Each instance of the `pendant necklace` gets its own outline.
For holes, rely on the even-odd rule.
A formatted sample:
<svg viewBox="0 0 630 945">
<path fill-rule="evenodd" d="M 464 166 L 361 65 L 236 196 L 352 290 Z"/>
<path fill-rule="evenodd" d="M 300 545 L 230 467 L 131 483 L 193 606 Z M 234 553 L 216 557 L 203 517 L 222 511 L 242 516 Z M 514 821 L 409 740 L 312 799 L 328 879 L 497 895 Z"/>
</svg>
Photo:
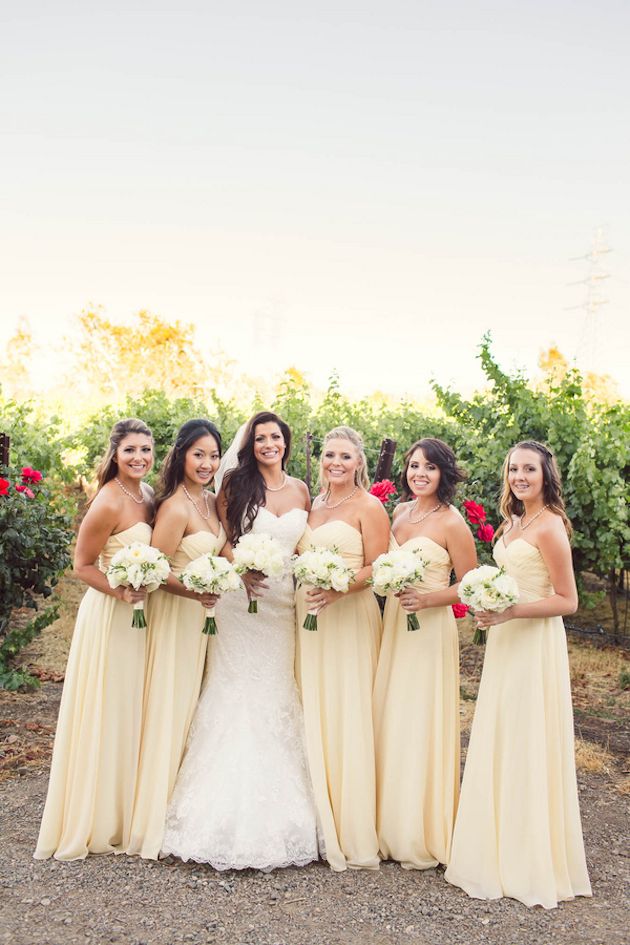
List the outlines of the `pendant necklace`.
<svg viewBox="0 0 630 945">
<path fill-rule="evenodd" d="M 271 487 L 265 483 L 265 490 L 272 492 L 277 492 L 283 489 L 287 485 L 288 481 L 288 477 L 286 473 L 284 473 L 284 479 L 281 485 L 277 487 Z"/>
<path fill-rule="evenodd" d="M 211 516 L 207 494 L 205 490 L 202 491 L 202 497 L 204 501 L 206 512 L 204 513 L 186 487 L 184 483 L 182 483 L 182 487 L 185 494 L 188 499 L 192 504 L 198 513 L 204 520 L 208 521 Z"/>
<path fill-rule="evenodd" d="M 140 505 L 144 504 L 145 500 L 141 493 L 141 498 L 135 497 L 124 485 L 118 477 L 115 477 L 115 481 L 119 486 L 123 492 L 137 504 Z"/>
<path fill-rule="evenodd" d="M 523 531 L 530 527 L 536 520 L 549 506 L 545 505 L 530 519 L 531 520 L 524 525 L 523 522 L 524 514 L 519 520 L 520 530 Z"/>
<path fill-rule="evenodd" d="M 432 514 L 437 511 L 442 507 L 442 503 L 440 502 L 433 508 L 421 516 L 417 519 L 413 519 L 411 516 L 412 512 L 411 511 L 408 519 L 409 523 L 414 524 L 421 524 L 425 520 Z M 416 506 L 417 506 L 417 501 L 415 502 Z"/>
<path fill-rule="evenodd" d="M 324 507 L 329 510 L 334 510 L 342 504 L 352 498 L 357 491 L 359 487 L 358 485 L 355 485 L 354 489 L 346 496 L 333 505 L 328 505 L 326 497 L 324 500 Z"/>
</svg>

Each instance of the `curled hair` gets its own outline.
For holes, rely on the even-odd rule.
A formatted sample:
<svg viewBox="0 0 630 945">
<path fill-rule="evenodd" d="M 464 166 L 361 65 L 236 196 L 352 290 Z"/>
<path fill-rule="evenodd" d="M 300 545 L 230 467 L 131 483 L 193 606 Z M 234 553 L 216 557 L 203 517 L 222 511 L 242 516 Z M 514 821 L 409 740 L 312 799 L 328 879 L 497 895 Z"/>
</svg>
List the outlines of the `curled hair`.
<svg viewBox="0 0 630 945">
<path fill-rule="evenodd" d="M 179 429 L 174 443 L 164 460 L 160 471 L 158 483 L 156 489 L 156 511 L 163 502 L 175 493 L 178 486 L 183 480 L 186 454 L 196 441 L 205 436 L 210 435 L 215 439 L 220 455 L 221 451 L 221 436 L 216 426 L 210 421 L 206 419 L 192 419 L 184 423 Z"/>
<path fill-rule="evenodd" d="M 359 433 L 349 426 L 344 425 L 340 425 L 327 433 L 323 440 L 319 466 L 319 484 L 322 489 L 329 490 L 330 486 L 324 470 L 323 461 L 326 444 L 333 439 L 346 439 L 354 446 L 359 456 L 359 464 L 354 477 L 355 485 L 359 485 L 366 489 L 370 486 L 366 457 L 362 438 Z"/>
<path fill-rule="evenodd" d="M 120 443 L 128 436 L 132 434 L 140 434 L 151 438 L 152 448 L 154 445 L 153 436 L 149 427 L 142 421 L 136 418 L 129 418 L 118 421 L 112 428 L 107 451 L 96 471 L 97 481 L 97 493 L 109 481 L 115 478 L 118 474 L 118 467 L 115 456 Z"/>
<path fill-rule="evenodd" d="M 561 476 L 555 456 L 549 448 L 539 442 L 531 440 L 519 442 L 509 449 L 503 465 L 502 476 L 503 487 L 499 506 L 499 510 L 503 520 L 496 533 L 497 538 L 507 525 L 511 525 L 513 516 L 521 517 L 524 513 L 525 509 L 524 503 L 513 494 L 509 484 L 509 468 L 512 454 L 517 449 L 526 449 L 537 453 L 540 459 L 543 476 L 543 502 L 549 509 L 562 518 L 567 534 L 571 538 L 573 530 L 566 512 L 562 491 Z"/>
<path fill-rule="evenodd" d="M 251 531 L 258 509 L 265 504 L 266 497 L 265 482 L 254 454 L 254 445 L 257 425 L 274 423 L 279 427 L 285 442 L 285 449 L 281 465 L 284 472 L 290 455 L 291 439 L 291 431 L 286 422 L 276 414 L 270 411 L 260 411 L 250 419 L 244 431 L 242 444 L 238 452 L 237 466 L 225 474 L 223 485 L 226 501 L 226 513 L 229 541 L 234 543 L 245 533 Z"/>
<path fill-rule="evenodd" d="M 444 505 L 450 505 L 455 495 L 458 485 L 467 478 L 467 473 L 457 465 L 457 461 L 453 450 L 444 442 L 437 438 L 424 438 L 415 442 L 405 453 L 403 470 L 401 476 L 401 493 L 402 501 L 407 501 L 415 498 L 407 480 L 407 473 L 412 456 L 418 449 L 422 450 L 426 459 L 440 469 L 440 478 L 437 490 L 437 500 Z"/>
</svg>

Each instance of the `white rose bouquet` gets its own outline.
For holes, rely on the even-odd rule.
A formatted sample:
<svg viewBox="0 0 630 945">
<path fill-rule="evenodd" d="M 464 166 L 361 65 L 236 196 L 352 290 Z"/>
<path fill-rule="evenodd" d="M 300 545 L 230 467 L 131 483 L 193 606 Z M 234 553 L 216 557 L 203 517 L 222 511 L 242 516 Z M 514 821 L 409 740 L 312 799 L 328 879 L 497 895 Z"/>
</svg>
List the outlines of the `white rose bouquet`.
<svg viewBox="0 0 630 945">
<path fill-rule="evenodd" d="M 317 547 L 306 551 L 293 559 L 293 572 L 298 584 L 346 593 L 349 589 L 349 585 L 354 579 L 354 572 L 348 567 L 336 548 Z M 313 611 L 308 611 L 303 625 L 304 629 L 312 631 L 317 630 L 317 613 Z"/>
<path fill-rule="evenodd" d="M 397 593 L 422 581 L 426 566 L 426 561 L 421 557 L 419 550 L 411 551 L 399 549 L 382 554 L 376 558 L 372 566 L 372 576 L 369 581 L 375 592 L 381 596 L 385 596 L 389 592 Z M 414 631 L 419 629 L 420 624 L 416 613 L 407 613 L 407 631 Z"/>
<path fill-rule="evenodd" d="M 179 579 L 187 589 L 198 594 L 212 594 L 217 595 L 237 590 L 242 586 L 240 578 L 232 564 L 224 558 L 207 553 L 193 560 L 182 570 Z M 215 635 L 217 631 L 215 616 L 215 607 L 205 609 L 206 620 L 201 631 L 205 634 Z"/>
<path fill-rule="evenodd" d="M 281 577 L 285 571 L 285 560 L 282 547 L 278 541 L 267 533 L 249 533 L 241 536 L 234 548 L 233 559 L 234 568 L 239 575 L 249 571 L 257 571 L 272 579 Z M 251 598 L 248 608 L 248 613 L 257 613 L 257 599 Z"/>
<path fill-rule="evenodd" d="M 136 590 L 144 586 L 150 593 L 155 590 L 166 581 L 170 570 L 169 562 L 165 555 L 156 548 L 141 542 L 134 542 L 115 553 L 106 572 L 108 582 L 112 588 L 123 586 L 131 586 Z M 132 627 L 146 628 L 146 621 L 143 602 L 139 601 L 133 605 Z"/>
<path fill-rule="evenodd" d="M 519 601 L 519 592 L 517 582 L 506 573 L 503 567 L 499 568 L 489 565 L 484 565 L 466 573 L 459 585 L 458 594 L 463 603 L 467 604 L 473 611 L 489 611 L 497 613 L 501 613 Z M 486 629 L 477 627 L 473 640 L 474 644 L 483 645 L 486 641 Z"/>
</svg>

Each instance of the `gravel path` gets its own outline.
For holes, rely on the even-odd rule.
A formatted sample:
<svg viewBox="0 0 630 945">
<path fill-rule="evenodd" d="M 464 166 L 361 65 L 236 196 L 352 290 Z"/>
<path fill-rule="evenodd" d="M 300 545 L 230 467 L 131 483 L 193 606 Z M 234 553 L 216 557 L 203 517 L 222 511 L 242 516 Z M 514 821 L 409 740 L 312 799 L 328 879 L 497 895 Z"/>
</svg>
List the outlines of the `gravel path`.
<svg viewBox="0 0 630 945">
<path fill-rule="evenodd" d="M 445 883 L 441 870 L 405 871 L 393 863 L 383 864 L 379 872 L 350 871 L 335 875 L 323 864 L 265 874 L 252 871 L 218 873 L 208 868 L 172 861 L 157 863 L 124 857 L 103 856 L 72 863 L 34 862 L 32 856 L 47 784 L 47 758 L 61 690 L 60 683 L 47 682 L 37 694 L 0 694 L 0 715 L 6 724 L 0 738 L 17 748 L 25 731 L 31 745 L 10 777 L 0 783 L 0 944 L 15 945 L 76 945 L 114 942 L 129 945 L 174 945 L 187 942 L 232 945 L 463 945 L 626 945 L 628 938 L 628 845 L 625 836 L 630 798 L 619 793 L 613 775 L 580 775 L 579 782 L 588 860 L 595 898 L 562 904 L 557 910 L 528 909 L 516 901 L 479 902 Z"/>
</svg>

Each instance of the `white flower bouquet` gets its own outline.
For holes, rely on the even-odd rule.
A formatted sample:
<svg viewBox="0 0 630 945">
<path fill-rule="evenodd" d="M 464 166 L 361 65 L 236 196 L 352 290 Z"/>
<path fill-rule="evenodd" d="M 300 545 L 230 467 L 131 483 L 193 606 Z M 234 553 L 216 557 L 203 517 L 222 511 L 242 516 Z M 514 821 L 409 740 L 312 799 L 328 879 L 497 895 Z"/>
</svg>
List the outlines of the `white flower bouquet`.
<svg viewBox="0 0 630 945">
<path fill-rule="evenodd" d="M 239 575 L 249 571 L 257 571 L 272 579 L 281 577 L 285 571 L 285 559 L 282 547 L 278 541 L 267 533 L 249 533 L 241 536 L 234 548 L 233 559 L 234 568 Z M 251 598 L 248 608 L 248 613 L 257 613 L 257 599 Z"/>
<path fill-rule="evenodd" d="M 426 566 L 426 561 L 421 557 L 419 550 L 411 551 L 403 549 L 399 549 L 382 554 L 372 564 L 372 576 L 369 581 L 376 593 L 383 597 L 390 592 L 397 593 L 422 581 Z M 414 631 L 419 629 L 420 624 L 416 613 L 407 613 L 407 631 Z"/>
<path fill-rule="evenodd" d="M 462 602 L 466 604 L 474 611 L 489 611 L 497 613 L 501 613 L 519 601 L 519 592 L 517 582 L 506 573 L 503 567 L 499 568 L 489 565 L 484 565 L 466 573 L 459 585 L 458 594 Z M 483 645 L 486 641 L 486 629 L 477 627 L 473 640 L 474 644 Z"/>
<path fill-rule="evenodd" d="M 224 558 L 207 553 L 191 561 L 181 572 L 179 579 L 187 589 L 198 594 L 211 594 L 218 595 L 237 590 L 242 586 L 240 578 L 232 564 Z M 205 634 L 215 635 L 217 631 L 215 616 L 215 607 L 205 608 L 206 619 L 202 631 Z"/>
<path fill-rule="evenodd" d="M 136 590 L 144 586 L 150 593 L 155 590 L 166 581 L 170 570 L 169 562 L 165 555 L 156 548 L 141 542 L 133 542 L 115 553 L 106 572 L 108 582 L 112 588 L 123 586 L 131 586 Z M 147 627 L 143 602 L 139 601 L 133 605 L 132 626 L 140 628 Z"/>
<path fill-rule="evenodd" d="M 354 579 L 354 571 L 348 567 L 336 548 L 317 547 L 306 551 L 293 559 L 293 573 L 299 586 L 305 585 L 328 590 L 332 589 L 344 593 L 348 591 L 349 585 Z M 305 630 L 317 631 L 317 612 L 308 610 L 303 626 Z"/>
</svg>

